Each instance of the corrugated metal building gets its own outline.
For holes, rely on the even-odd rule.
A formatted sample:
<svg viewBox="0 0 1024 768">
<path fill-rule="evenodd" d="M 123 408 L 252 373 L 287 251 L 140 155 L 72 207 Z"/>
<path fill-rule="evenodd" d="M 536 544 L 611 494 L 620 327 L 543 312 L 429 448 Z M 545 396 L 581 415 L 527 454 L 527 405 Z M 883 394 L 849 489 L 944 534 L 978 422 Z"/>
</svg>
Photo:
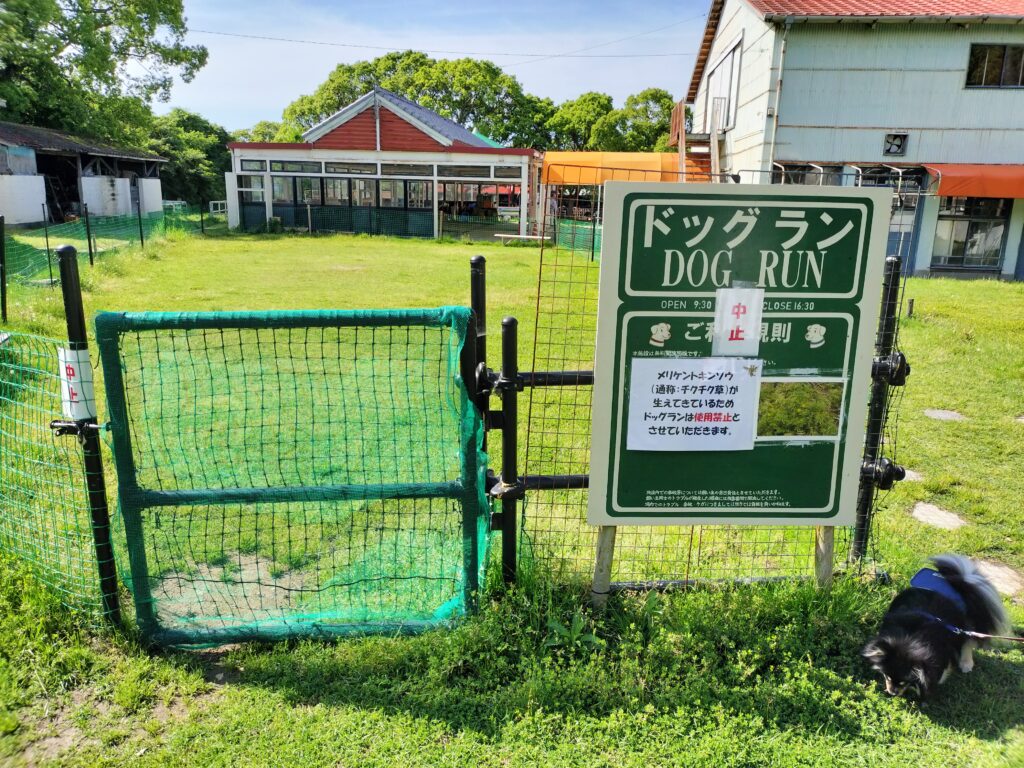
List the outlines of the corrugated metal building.
<svg viewBox="0 0 1024 768">
<path fill-rule="evenodd" d="M 44 221 L 62 221 L 70 216 L 81 215 L 83 202 L 93 215 L 126 215 L 141 205 L 143 213 L 162 210 L 162 193 L 158 166 L 167 160 L 147 151 L 117 147 L 43 128 L 0 121 L 0 213 L 8 224 L 26 224 Z"/>
<path fill-rule="evenodd" d="M 1024 0 L 912 0 L 896 3 L 879 0 L 713 0 L 687 99 L 694 111 L 694 130 L 711 132 L 722 173 L 739 173 L 743 181 L 890 185 L 927 194 L 906 196 L 914 204 L 901 208 L 898 215 L 913 218 L 913 236 L 902 253 L 918 274 L 979 274 L 1024 279 L 1022 236 L 1024 229 Z"/>
</svg>

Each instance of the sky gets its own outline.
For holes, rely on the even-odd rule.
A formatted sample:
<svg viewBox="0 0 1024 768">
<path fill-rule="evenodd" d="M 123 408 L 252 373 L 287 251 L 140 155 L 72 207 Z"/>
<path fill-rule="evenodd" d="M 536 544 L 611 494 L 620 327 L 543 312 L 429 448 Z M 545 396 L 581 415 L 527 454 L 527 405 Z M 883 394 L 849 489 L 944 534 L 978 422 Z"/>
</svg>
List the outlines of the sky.
<svg viewBox="0 0 1024 768">
<path fill-rule="evenodd" d="M 619 107 L 627 96 L 648 87 L 662 87 L 680 99 L 688 86 L 710 0 L 648 0 L 644 3 L 604 0 L 513 0 L 507 3 L 430 0 L 185 0 L 189 43 L 207 46 L 210 60 L 190 83 L 176 82 L 169 102 L 153 105 L 158 114 L 177 106 L 199 113 L 231 130 L 249 127 L 260 120 L 280 120 L 282 110 L 298 96 L 312 92 L 337 64 L 374 58 L 390 50 L 454 51 L 485 54 L 472 57 L 491 60 L 518 78 L 527 91 L 560 102 L 591 90 L 609 93 Z M 210 32 L 282 38 L 331 44 L 324 45 L 227 36 Z M 430 53 L 435 58 L 461 58 L 458 54 Z M 587 59 L 558 56 L 572 52 Z M 648 54 L 685 54 L 653 57 Z"/>
</svg>

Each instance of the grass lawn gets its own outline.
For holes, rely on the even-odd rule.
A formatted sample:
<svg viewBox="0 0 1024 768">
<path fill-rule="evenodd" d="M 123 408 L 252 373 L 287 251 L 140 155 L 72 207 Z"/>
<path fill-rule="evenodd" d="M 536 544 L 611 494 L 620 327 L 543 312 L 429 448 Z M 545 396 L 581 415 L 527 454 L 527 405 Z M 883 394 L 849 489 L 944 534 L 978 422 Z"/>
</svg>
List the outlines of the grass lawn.
<svg viewBox="0 0 1024 768">
<path fill-rule="evenodd" d="M 974 674 L 954 676 L 937 699 L 924 705 L 887 699 L 856 654 L 891 598 L 927 555 L 952 549 L 1024 570 L 1023 522 L 1024 410 L 1024 285 L 911 279 L 907 295 L 915 298 L 915 318 L 903 322 L 902 343 L 914 369 L 899 410 L 899 459 L 924 479 L 901 484 L 884 498 L 877 520 L 877 557 L 895 579 L 891 585 L 845 577 L 826 593 L 800 582 L 616 597 L 604 617 L 591 616 L 579 584 L 554 583 L 542 569 L 527 570 L 516 593 L 484 596 L 481 612 L 453 629 L 409 638 L 378 637 L 332 643 L 251 644 L 200 652 L 147 654 L 132 635 L 97 634 L 30 579 L 16 562 L 0 558 L 0 764 L 115 765 L 194 765 L 919 766 L 1024 766 L 1024 651 L 1001 648 L 981 654 Z M 83 273 L 87 310 L 196 310 L 403 307 L 467 303 L 468 258 L 479 251 L 488 257 L 491 353 L 495 362 L 502 314 L 519 317 L 523 364 L 528 365 L 537 278 L 538 250 L 358 237 L 235 236 L 171 241 L 104 258 Z M 10 307 L 13 328 L 58 337 L 64 333 L 59 291 L 15 286 Z M 908 514 L 915 501 L 931 501 L 969 523 L 955 532 L 927 528 Z M 957 409 L 967 421 L 938 423 L 924 416 L 925 408 Z M 1024 612 L 1015 601 L 1010 605 L 1018 625 Z"/>
</svg>

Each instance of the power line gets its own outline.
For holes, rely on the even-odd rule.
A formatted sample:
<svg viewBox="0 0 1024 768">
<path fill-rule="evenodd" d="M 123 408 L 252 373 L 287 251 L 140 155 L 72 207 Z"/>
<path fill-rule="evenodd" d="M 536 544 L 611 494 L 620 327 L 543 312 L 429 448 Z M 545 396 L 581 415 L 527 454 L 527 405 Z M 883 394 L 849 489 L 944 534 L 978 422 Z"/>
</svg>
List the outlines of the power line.
<svg viewBox="0 0 1024 768">
<path fill-rule="evenodd" d="M 537 58 L 530 59 L 508 65 L 508 67 L 514 67 L 524 64 L 535 63 L 556 58 L 593 58 L 616 57 L 611 54 L 604 55 L 582 56 L 577 55 L 584 51 L 591 50 L 644 36 L 682 25 L 700 19 L 706 18 L 706 14 L 702 13 L 689 18 L 667 25 L 606 42 L 593 45 L 560 54 L 541 55 Z M 694 55 L 695 54 L 668 54 L 681 56 Z M 656 53 L 649 56 L 658 56 Z M 636 57 L 644 56 L 641 54 Z"/>
<path fill-rule="evenodd" d="M 491 52 L 426 49 L 412 49 L 427 54 L 500 57 L 505 56 L 519 56 L 541 57 L 510 65 L 510 66 L 553 58 L 661 58 L 695 56 L 694 52 L 672 53 L 593 54 L 589 55 L 578 55 L 578 51 L 583 51 L 612 44 L 621 40 L 615 40 L 566 53 L 544 54 L 521 52 Z M 192 33 L 229 37 L 332 47 L 387 51 L 395 51 L 396 47 L 343 43 L 269 36 L 196 29 L 189 29 Z M 662 27 L 625 38 L 623 40 L 648 34 L 669 27 Z M 676 26 L 685 22 L 678 22 L 669 26 Z"/>
</svg>

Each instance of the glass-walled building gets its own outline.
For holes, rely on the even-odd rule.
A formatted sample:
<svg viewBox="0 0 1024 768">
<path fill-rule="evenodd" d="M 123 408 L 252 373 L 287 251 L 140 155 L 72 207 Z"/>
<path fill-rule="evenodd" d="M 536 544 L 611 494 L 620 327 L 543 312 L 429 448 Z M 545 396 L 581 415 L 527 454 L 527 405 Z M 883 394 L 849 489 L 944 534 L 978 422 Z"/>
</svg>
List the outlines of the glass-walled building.
<svg viewBox="0 0 1024 768">
<path fill-rule="evenodd" d="M 232 169 L 227 175 L 229 225 L 251 231 L 265 228 L 269 222 L 282 228 L 426 237 L 454 237 L 492 240 L 497 233 L 528 235 L 527 209 L 532 197 L 530 168 L 540 157 L 531 149 L 496 147 L 456 123 L 384 89 L 376 88 L 306 133 L 302 143 L 231 143 Z"/>
</svg>

